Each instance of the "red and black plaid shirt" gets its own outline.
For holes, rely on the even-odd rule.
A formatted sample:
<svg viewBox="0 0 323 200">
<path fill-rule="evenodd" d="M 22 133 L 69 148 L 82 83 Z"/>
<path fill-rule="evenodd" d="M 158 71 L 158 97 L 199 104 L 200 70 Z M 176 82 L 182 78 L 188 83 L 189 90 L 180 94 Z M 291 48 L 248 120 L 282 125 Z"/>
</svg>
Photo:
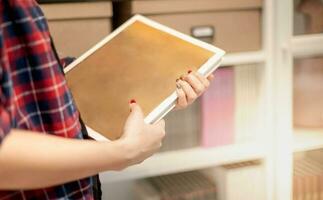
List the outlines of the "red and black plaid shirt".
<svg viewBox="0 0 323 200">
<path fill-rule="evenodd" d="M 3 140 L 10 132 L 11 128 L 23 129 L 69 138 L 83 139 L 81 128 L 79 121 L 79 114 L 75 106 L 61 69 L 59 61 L 55 55 L 54 50 L 51 45 L 51 40 L 46 20 L 42 12 L 37 4 L 34 0 L 0 0 L 0 113 L 0 145 Z M 0 200 L 18 199 L 93 199 L 92 178 L 86 178 L 54 187 L 37 190 L 21 191 L 0 191 Z"/>
</svg>

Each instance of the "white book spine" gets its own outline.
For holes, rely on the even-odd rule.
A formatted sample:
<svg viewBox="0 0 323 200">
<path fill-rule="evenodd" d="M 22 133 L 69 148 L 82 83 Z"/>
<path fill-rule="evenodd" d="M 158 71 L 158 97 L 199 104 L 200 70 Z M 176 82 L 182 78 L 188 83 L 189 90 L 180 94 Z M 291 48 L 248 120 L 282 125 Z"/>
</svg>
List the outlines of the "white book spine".
<svg viewBox="0 0 323 200">
<path fill-rule="evenodd" d="M 243 163 L 239 164 L 235 164 L 235 166 L 225 167 L 218 167 L 215 171 L 215 175 L 216 185 L 218 189 L 218 200 L 234 200 L 241 199 L 256 200 L 260 200 L 265 199 L 266 194 L 265 191 L 265 176 L 264 171 L 262 165 L 253 165 L 255 164 L 250 165 L 247 163 Z"/>
<path fill-rule="evenodd" d="M 259 114 L 260 110 L 260 101 L 259 97 L 260 85 L 260 80 L 259 65 L 242 65 L 234 67 L 235 77 L 235 143 L 243 142 L 247 142 L 251 140 L 256 138 L 261 126 L 261 119 Z"/>
</svg>

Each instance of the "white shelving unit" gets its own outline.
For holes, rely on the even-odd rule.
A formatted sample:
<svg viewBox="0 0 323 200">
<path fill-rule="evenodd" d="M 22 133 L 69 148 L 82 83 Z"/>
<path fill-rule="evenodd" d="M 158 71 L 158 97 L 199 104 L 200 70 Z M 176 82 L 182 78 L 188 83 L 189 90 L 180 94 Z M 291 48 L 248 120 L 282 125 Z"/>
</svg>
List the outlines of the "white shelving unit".
<svg viewBox="0 0 323 200">
<path fill-rule="evenodd" d="M 241 162 L 251 160 L 263 159 L 265 155 L 264 145 L 259 142 L 250 143 L 237 144 L 214 148 L 203 148 L 201 147 L 183 150 L 173 151 L 164 153 L 160 153 L 143 162 L 142 164 L 130 167 L 122 172 L 107 172 L 100 175 L 101 181 L 105 183 L 135 179 L 161 175 L 172 173 L 194 170 L 217 166 L 234 162 Z"/>
<path fill-rule="evenodd" d="M 294 152 L 298 152 L 323 148 L 323 130 L 305 129 L 293 129 L 292 115 L 293 65 L 293 58 L 299 58 L 319 55 L 323 55 L 323 34 L 295 36 L 293 36 L 293 24 L 294 0 L 263 0 L 263 36 L 263 49 L 259 51 L 229 54 L 225 56 L 222 66 L 228 66 L 255 63 L 260 64 L 264 67 L 264 73 L 262 86 L 262 99 L 265 103 L 265 109 L 263 115 L 265 125 L 262 140 L 243 144 L 235 144 L 222 147 L 212 148 L 196 148 L 160 153 L 156 155 L 139 165 L 131 167 L 121 172 L 108 172 L 100 174 L 101 179 L 103 183 L 109 183 L 119 181 L 127 181 L 135 179 L 185 171 L 202 169 L 227 164 L 250 160 L 256 160 L 260 159 L 263 161 L 265 168 L 267 200 L 292 200 L 292 174 L 293 168 L 292 161 Z"/>
<path fill-rule="evenodd" d="M 247 64 L 259 64 L 265 67 L 262 86 L 263 93 L 261 97 L 262 101 L 266 102 L 264 119 L 266 128 L 263 134 L 262 140 L 240 144 L 234 144 L 226 146 L 213 148 L 205 148 L 201 147 L 183 150 L 159 153 L 139 165 L 130 167 L 120 172 L 106 172 L 99 175 L 103 184 L 108 184 L 116 182 L 129 181 L 136 179 L 166 174 L 186 171 L 203 169 L 220 165 L 241 162 L 251 160 L 260 160 L 264 161 L 266 170 L 266 178 L 267 200 L 277 200 L 275 199 L 287 200 L 286 195 L 276 195 L 279 191 L 274 186 L 275 182 L 278 182 L 274 176 L 276 164 L 275 142 L 280 139 L 273 137 L 273 128 L 274 117 L 273 112 L 274 106 L 272 105 L 274 89 L 272 85 L 276 79 L 274 75 L 273 64 L 274 66 L 273 58 L 275 58 L 275 48 L 276 43 L 274 35 L 277 26 L 274 22 L 277 11 L 273 8 L 282 2 L 278 0 L 264 0 L 263 5 L 263 29 L 262 33 L 263 43 L 263 49 L 259 51 L 227 54 L 224 58 L 221 66 L 231 66 Z M 280 69 L 277 65 L 276 69 Z M 276 198 L 280 196 L 283 198 Z"/>
<path fill-rule="evenodd" d="M 273 45 L 274 52 L 272 52 L 274 61 L 273 69 L 278 70 L 272 74 L 272 80 L 276 82 L 274 85 L 273 94 L 274 105 L 273 116 L 274 123 L 273 124 L 274 129 L 273 134 L 273 146 L 277 151 L 273 150 L 272 159 L 274 161 L 273 168 L 275 178 L 272 183 L 274 184 L 273 199 L 284 200 L 293 198 L 292 190 L 293 188 L 293 157 L 295 152 L 301 152 L 320 149 L 323 149 L 323 129 L 294 128 L 292 119 L 293 89 L 293 60 L 296 58 L 306 58 L 316 56 L 323 55 L 323 34 L 293 35 L 294 25 L 294 0 L 287 0 L 283 1 L 275 0 L 273 4 L 275 15 L 273 26 L 275 29 Z"/>
</svg>

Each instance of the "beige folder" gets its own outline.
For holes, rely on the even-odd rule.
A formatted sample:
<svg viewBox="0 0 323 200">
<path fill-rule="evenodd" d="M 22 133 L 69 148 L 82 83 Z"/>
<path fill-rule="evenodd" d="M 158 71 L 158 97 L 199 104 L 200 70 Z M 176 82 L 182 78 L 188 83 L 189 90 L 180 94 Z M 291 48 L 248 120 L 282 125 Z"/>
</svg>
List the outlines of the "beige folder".
<svg viewBox="0 0 323 200">
<path fill-rule="evenodd" d="M 145 123 L 153 123 L 159 120 L 173 108 L 176 100 L 175 85 L 176 79 L 190 70 L 195 70 L 206 76 L 215 70 L 225 52 L 213 46 L 194 39 L 150 20 L 144 17 L 137 15 L 132 18 L 70 65 L 66 70 L 66 75 L 67 81 L 82 117 L 89 130 L 91 136 L 98 140 L 105 138 L 112 140 L 119 138 L 122 134 L 125 121 L 129 114 L 129 100 L 136 99 L 137 103 L 141 106 L 146 117 Z"/>
</svg>

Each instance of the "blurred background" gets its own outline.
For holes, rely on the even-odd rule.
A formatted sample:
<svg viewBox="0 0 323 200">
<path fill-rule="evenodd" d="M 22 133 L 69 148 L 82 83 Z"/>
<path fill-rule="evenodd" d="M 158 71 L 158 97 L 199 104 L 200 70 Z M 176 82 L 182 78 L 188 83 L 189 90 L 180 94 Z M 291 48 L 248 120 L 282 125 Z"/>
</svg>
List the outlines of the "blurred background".
<svg viewBox="0 0 323 200">
<path fill-rule="evenodd" d="M 116 200 L 157 200 L 161 199 L 228 200 L 323 200 L 323 121 L 323 0 L 317 0 L 135 0 L 129 1 L 87 0 L 39 0 L 49 22 L 50 29 L 60 55 L 78 57 L 135 14 L 141 14 L 184 33 L 215 45 L 227 51 L 221 67 L 215 73 L 216 78 L 205 95 L 186 110 L 171 113 L 166 118 L 166 136 L 161 152 L 139 165 L 131 167 L 121 172 L 107 172 L 100 174 L 102 183 L 103 199 Z"/>
</svg>

